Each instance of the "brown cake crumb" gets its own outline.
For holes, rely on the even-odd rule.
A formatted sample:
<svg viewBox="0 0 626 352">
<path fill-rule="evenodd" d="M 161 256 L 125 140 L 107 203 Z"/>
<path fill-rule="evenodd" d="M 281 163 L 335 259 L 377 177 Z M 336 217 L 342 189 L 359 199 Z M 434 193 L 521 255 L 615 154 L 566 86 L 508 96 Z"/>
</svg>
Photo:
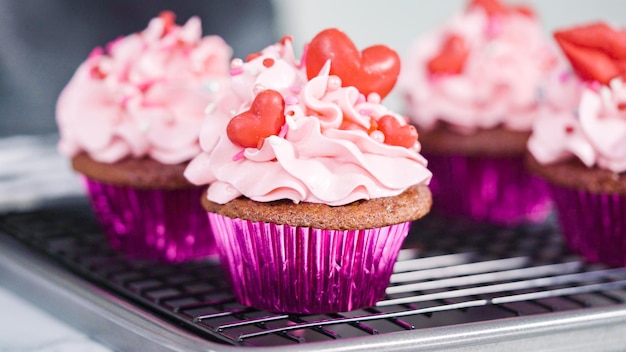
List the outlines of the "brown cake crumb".
<svg viewBox="0 0 626 352">
<path fill-rule="evenodd" d="M 574 158 L 556 163 L 544 165 L 540 164 L 530 153 L 527 153 L 525 159 L 526 165 L 530 172 L 536 174 L 550 182 L 562 186 L 577 189 L 585 190 L 592 193 L 612 193 L 626 195 L 626 173 L 617 173 L 595 167 L 590 168 L 586 166 L 578 159 Z"/>
<path fill-rule="evenodd" d="M 329 206 L 324 204 L 310 203 L 304 203 L 295 204 L 289 200 L 285 200 L 269 202 L 257 202 L 244 197 L 238 198 L 222 205 L 208 200 L 205 193 L 202 198 L 202 203 L 207 211 L 216 213 L 232 218 L 238 218 L 255 222 L 266 222 L 296 226 L 323 229 L 350 230 L 376 228 L 415 220 L 422 217 L 429 212 L 432 201 L 429 188 L 424 185 L 414 185 L 398 196 L 357 201 L 343 206 Z"/>
<path fill-rule="evenodd" d="M 101 182 L 122 186 L 128 186 L 138 188 L 178 189 L 195 187 L 184 178 L 183 173 L 188 163 L 172 165 L 163 164 L 150 158 L 127 158 L 115 163 L 105 163 L 96 161 L 85 153 L 82 153 L 72 158 L 72 166 L 76 171 Z"/>
<path fill-rule="evenodd" d="M 512 131 L 504 128 L 484 129 L 478 130 L 471 134 L 463 134 L 453 131 L 447 126 L 443 124 L 439 124 L 435 129 L 429 131 L 423 130 L 419 130 L 419 140 L 422 145 L 422 151 L 427 154 L 459 154 L 469 156 L 489 156 L 494 157 L 517 156 L 522 156 L 526 149 L 526 143 L 530 135 L 530 131 Z"/>
</svg>

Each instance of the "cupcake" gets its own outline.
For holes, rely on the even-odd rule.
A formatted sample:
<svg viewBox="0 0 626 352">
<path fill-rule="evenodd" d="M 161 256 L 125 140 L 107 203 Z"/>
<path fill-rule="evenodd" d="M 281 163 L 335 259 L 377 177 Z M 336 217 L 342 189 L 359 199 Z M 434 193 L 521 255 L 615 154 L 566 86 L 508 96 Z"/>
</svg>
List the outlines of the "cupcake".
<svg viewBox="0 0 626 352">
<path fill-rule="evenodd" d="M 218 104 L 218 108 L 205 121 L 199 138 L 204 152 L 193 159 L 184 174 L 194 185 L 210 184 L 202 200 L 218 244 L 220 259 L 236 297 L 242 304 L 266 310 L 293 313 L 324 313 L 346 311 L 371 306 L 384 295 L 396 258 L 412 222 L 428 213 L 431 203 L 430 191 L 427 186 L 431 175 L 422 156 L 415 128 L 407 124 L 406 119 L 381 105 L 381 100 L 396 83 L 400 62 L 396 53 L 387 47 L 379 45 L 359 51 L 345 33 L 335 29 L 321 31 L 307 46 L 301 60 L 295 60 L 290 37 L 249 56 L 245 62 L 237 58 L 231 62 L 232 95 Z M 216 137 L 213 130 L 220 130 L 224 133 Z"/>
<path fill-rule="evenodd" d="M 603 23 L 589 25 L 558 31 L 553 35 L 569 60 L 575 74 L 563 82 L 562 96 L 568 101 L 575 99 L 569 110 L 559 114 L 545 114 L 535 122 L 528 144 L 528 168 L 548 181 L 554 198 L 562 233 L 569 247 L 590 262 L 600 262 L 615 266 L 626 266 L 626 88 L 623 83 L 626 76 L 626 37 L 623 32 Z M 567 86 L 567 82 L 578 82 L 578 93 Z"/>
<path fill-rule="evenodd" d="M 441 26 L 419 38 L 410 49 L 399 79 L 399 87 L 406 103 L 406 112 L 412 123 L 418 127 L 424 155 L 434 176 L 432 184 L 434 213 L 503 225 L 514 225 L 528 221 L 538 222 L 544 220 L 551 210 L 551 204 L 545 184 L 524 171 L 523 156 L 532 124 L 542 107 L 542 88 L 546 80 L 558 65 L 558 59 L 533 12 L 527 7 L 506 5 L 494 0 L 472 1 L 464 12 L 456 15 Z"/>
<path fill-rule="evenodd" d="M 215 102 L 227 85 L 231 49 L 219 36 L 202 37 L 200 19 L 191 17 L 184 26 L 175 25 L 173 12 L 165 12 L 152 20 L 144 31 L 114 40 L 104 48 L 96 48 L 80 66 L 58 98 L 56 115 L 60 132 L 59 151 L 71 159 L 72 166 L 81 176 L 95 213 L 106 232 L 112 246 L 132 257 L 178 262 L 202 257 L 216 252 L 214 240 L 208 229 L 206 214 L 198 202 L 202 189 L 188 182 L 183 175 L 187 163 L 201 151 L 198 139 L 198 131 L 203 121 L 205 108 Z"/>
</svg>

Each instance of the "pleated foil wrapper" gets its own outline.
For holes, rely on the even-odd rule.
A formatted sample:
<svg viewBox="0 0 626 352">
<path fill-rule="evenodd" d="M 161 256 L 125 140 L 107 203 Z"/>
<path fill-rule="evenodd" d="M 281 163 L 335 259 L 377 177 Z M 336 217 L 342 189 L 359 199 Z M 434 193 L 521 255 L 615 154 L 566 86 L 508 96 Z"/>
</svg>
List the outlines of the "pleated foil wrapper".
<svg viewBox="0 0 626 352">
<path fill-rule="evenodd" d="M 131 258 L 155 260 L 175 263 L 201 259 L 217 253 L 214 237 L 211 232 L 206 213 L 200 202 L 203 189 L 199 187 L 173 190 L 149 189 L 141 189 L 112 185 L 84 177 L 83 181 L 93 209 L 100 224 L 104 228 L 111 246 Z"/>
<path fill-rule="evenodd" d="M 400 248 L 409 231 L 410 222 L 381 228 L 362 230 L 326 230 L 233 219 L 209 212 L 209 219 L 218 244 L 220 259 L 235 296 L 243 305 L 274 312 L 305 314 L 320 314 L 348 311 L 371 306 L 384 297 Z"/>
<path fill-rule="evenodd" d="M 457 155 L 425 155 L 428 161 L 428 168 L 433 172 L 433 178 L 430 185 L 433 196 L 433 208 L 431 212 L 446 216 L 466 218 L 471 220 L 507 226 L 513 226 L 526 222 L 541 222 L 546 219 L 552 210 L 553 206 L 547 183 L 543 180 L 530 174 L 525 170 L 522 157 L 502 157 L 498 158 Z"/>
<path fill-rule="evenodd" d="M 591 193 L 584 190 L 563 187 L 551 184 L 550 186 L 556 206 L 561 231 L 568 246 L 571 250 L 581 255 L 587 262 L 602 263 L 612 266 L 626 267 L 626 196 L 617 194 L 603 194 Z"/>
</svg>

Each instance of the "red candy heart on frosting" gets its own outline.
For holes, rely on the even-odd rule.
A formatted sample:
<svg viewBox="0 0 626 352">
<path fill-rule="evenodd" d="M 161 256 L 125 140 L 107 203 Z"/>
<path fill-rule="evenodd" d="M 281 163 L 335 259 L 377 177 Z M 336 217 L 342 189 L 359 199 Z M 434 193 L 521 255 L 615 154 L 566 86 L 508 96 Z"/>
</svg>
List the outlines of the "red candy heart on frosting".
<svg viewBox="0 0 626 352">
<path fill-rule="evenodd" d="M 308 45 L 306 56 L 306 69 L 309 80 L 317 76 L 327 60 L 331 60 L 330 74 L 340 77 L 342 81 L 342 86 L 353 86 L 366 96 L 375 91 L 382 99 L 389 93 L 395 84 L 400 71 L 400 59 L 397 53 L 388 47 L 381 45 L 375 45 L 359 51 L 348 36 L 338 29 L 332 28 L 323 31 L 316 35 Z"/>
<path fill-rule="evenodd" d="M 273 135 L 277 135 L 285 122 L 284 110 L 285 104 L 283 97 L 279 92 L 272 90 L 263 90 L 255 98 L 248 111 L 239 114 L 232 118 L 228 124 L 227 129 L 227 135 L 231 142 L 242 147 L 249 148 L 256 148 L 266 138 Z"/>
<path fill-rule="evenodd" d="M 603 23 L 595 23 L 593 24 L 555 32 L 554 37 L 571 64 L 574 71 L 582 80 L 591 81 L 597 81 L 603 84 L 607 84 L 614 78 L 619 77 L 626 78 L 626 32 L 618 31 Z"/>
<path fill-rule="evenodd" d="M 469 3 L 468 8 L 470 9 L 474 7 L 479 7 L 483 8 L 489 17 L 497 15 L 506 15 L 512 13 L 517 13 L 525 15 L 529 17 L 534 17 L 534 11 L 530 8 L 524 5 L 517 5 L 515 6 L 502 4 L 499 0 L 473 0 Z"/>
<path fill-rule="evenodd" d="M 427 64 L 427 67 L 430 73 L 435 74 L 458 74 L 462 72 L 464 64 L 469 53 L 469 50 L 463 38 L 457 35 L 449 35 L 443 44 L 438 54 L 429 60 Z"/>
<path fill-rule="evenodd" d="M 378 120 L 378 130 L 382 132 L 385 136 L 384 143 L 389 145 L 400 146 L 408 148 L 412 147 L 416 142 L 418 138 L 418 134 L 414 126 L 410 125 L 401 125 L 399 121 L 394 117 L 390 115 L 385 115 Z"/>
</svg>

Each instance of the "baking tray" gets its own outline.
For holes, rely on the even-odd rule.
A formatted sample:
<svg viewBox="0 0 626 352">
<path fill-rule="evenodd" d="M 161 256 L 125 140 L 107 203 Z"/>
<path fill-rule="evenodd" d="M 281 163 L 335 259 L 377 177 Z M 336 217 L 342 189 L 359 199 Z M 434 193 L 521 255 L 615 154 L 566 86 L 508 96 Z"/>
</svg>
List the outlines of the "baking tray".
<svg viewBox="0 0 626 352">
<path fill-rule="evenodd" d="M 506 228 L 429 216 L 412 224 L 411 231 L 396 264 L 385 299 L 368 309 L 324 315 L 294 315 L 261 311 L 242 306 L 233 298 L 217 258 L 175 265 L 129 259 L 110 249 L 85 199 L 78 197 L 48 204 L 35 210 L 0 214 L 0 279 L 4 285 L 115 350 L 188 351 L 333 351 L 376 350 L 384 351 L 481 350 L 568 350 L 625 350 L 626 343 L 626 269 L 585 263 L 564 247 L 553 218 L 542 224 L 528 224 L 512 228 Z"/>
</svg>

